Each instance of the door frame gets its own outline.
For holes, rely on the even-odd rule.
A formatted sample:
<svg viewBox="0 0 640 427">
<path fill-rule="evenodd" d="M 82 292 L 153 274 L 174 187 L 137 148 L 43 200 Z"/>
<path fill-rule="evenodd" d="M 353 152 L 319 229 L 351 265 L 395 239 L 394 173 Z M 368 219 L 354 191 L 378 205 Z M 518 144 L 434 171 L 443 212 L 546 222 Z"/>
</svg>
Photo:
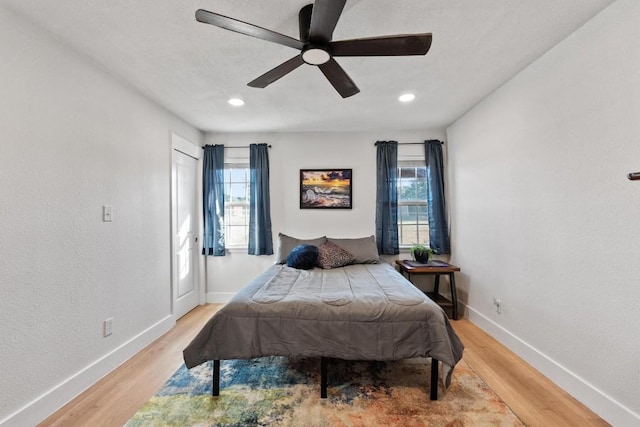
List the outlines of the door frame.
<svg viewBox="0 0 640 427">
<path fill-rule="evenodd" d="M 171 133 L 171 173 L 170 198 L 171 202 L 170 221 L 170 261 L 171 269 L 170 292 L 170 298 L 171 314 L 175 317 L 175 309 L 174 305 L 175 299 L 174 290 L 177 285 L 177 269 L 175 255 L 177 248 L 177 243 L 174 236 L 177 231 L 177 201 L 175 195 L 176 182 L 175 165 L 175 160 L 176 152 L 180 152 L 197 160 L 197 176 L 202 176 L 202 147 L 201 147 L 190 142 L 186 139 L 172 132 Z M 196 194 L 196 225 L 195 232 L 197 239 L 195 246 L 194 274 L 197 288 L 198 304 L 202 306 L 205 302 L 205 279 L 204 274 L 205 270 L 204 261 L 204 257 L 200 256 L 202 249 L 202 242 L 201 242 L 203 218 L 202 217 L 202 198 L 197 195 L 202 194 L 202 183 L 200 179 L 196 179 L 196 188 L 193 189 Z"/>
</svg>

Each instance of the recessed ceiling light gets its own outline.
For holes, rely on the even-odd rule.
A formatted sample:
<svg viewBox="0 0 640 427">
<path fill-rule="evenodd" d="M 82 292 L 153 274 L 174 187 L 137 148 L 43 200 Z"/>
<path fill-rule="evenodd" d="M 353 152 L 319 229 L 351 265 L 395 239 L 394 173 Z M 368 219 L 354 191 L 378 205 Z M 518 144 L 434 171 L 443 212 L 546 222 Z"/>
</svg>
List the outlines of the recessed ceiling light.
<svg viewBox="0 0 640 427">
<path fill-rule="evenodd" d="M 244 101 L 242 99 L 236 98 L 232 98 L 228 100 L 228 102 L 229 104 L 235 106 L 240 106 L 244 105 Z"/>
<path fill-rule="evenodd" d="M 398 98 L 400 102 L 409 102 L 414 100 L 415 99 L 415 95 L 411 93 L 407 93 L 402 95 Z"/>
</svg>

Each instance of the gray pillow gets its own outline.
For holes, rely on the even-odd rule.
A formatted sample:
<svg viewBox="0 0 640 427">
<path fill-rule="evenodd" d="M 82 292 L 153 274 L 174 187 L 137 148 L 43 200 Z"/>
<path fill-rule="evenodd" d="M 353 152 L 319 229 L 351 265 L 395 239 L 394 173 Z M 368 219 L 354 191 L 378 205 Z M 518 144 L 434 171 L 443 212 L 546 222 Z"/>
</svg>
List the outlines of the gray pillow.
<svg viewBox="0 0 640 427">
<path fill-rule="evenodd" d="M 327 240 L 339 246 L 355 256 L 354 264 L 375 264 L 380 263 L 378 251 L 374 235 L 371 236 L 363 238 L 345 239 L 327 238 Z"/>
<path fill-rule="evenodd" d="M 325 243 L 327 240 L 326 236 L 321 237 L 313 239 L 300 239 L 285 235 L 286 234 L 279 233 L 278 238 L 278 243 L 275 264 L 284 264 L 287 262 L 287 258 L 292 249 L 299 245 L 306 244 L 314 246 L 319 246 Z"/>
</svg>

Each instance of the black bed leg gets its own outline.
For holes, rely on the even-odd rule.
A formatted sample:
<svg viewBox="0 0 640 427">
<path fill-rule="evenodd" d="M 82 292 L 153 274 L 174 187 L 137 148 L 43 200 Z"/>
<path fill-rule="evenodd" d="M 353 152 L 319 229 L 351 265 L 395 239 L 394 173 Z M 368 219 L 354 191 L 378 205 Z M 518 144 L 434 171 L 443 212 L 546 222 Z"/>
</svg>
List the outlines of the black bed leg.
<svg viewBox="0 0 640 427">
<path fill-rule="evenodd" d="M 219 392 L 220 370 L 220 360 L 213 360 L 213 373 L 212 394 L 214 396 L 219 396 Z"/>
<path fill-rule="evenodd" d="M 433 358 L 431 360 L 431 370 L 430 393 L 430 400 L 437 400 L 438 382 L 438 365 L 439 363 L 437 359 Z"/>
<path fill-rule="evenodd" d="M 327 398 L 327 360 L 325 357 L 321 357 L 320 377 L 321 385 L 321 398 Z"/>
</svg>

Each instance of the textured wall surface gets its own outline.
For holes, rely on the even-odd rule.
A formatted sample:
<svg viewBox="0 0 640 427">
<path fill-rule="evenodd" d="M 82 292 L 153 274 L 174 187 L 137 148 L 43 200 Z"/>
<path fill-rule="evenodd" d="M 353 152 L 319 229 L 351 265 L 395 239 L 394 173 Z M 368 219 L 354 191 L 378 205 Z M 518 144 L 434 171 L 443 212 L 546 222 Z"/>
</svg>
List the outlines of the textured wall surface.
<svg viewBox="0 0 640 427">
<path fill-rule="evenodd" d="M 0 344 L 0 421 L 120 346 L 170 314 L 170 129 L 195 141 L 201 136 L 196 130 L 145 99 L 44 34 L 0 8 L 0 219 Z M 112 337 L 102 338 L 103 319 L 114 318 Z M 113 205 L 113 223 L 102 222 L 102 205 Z"/>
<path fill-rule="evenodd" d="M 637 257 L 640 252 L 640 182 L 627 180 L 626 174 L 640 169 L 640 3 L 633 0 L 619 0 L 490 96 L 448 129 L 454 254 L 453 261 L 464 269 L 459 282 L 461 298 L 477 316 L 511 333 L 582 382 L 574 386 L 567 382 L 559 384 L 616 425 L 635 425 L 640 419 L 640 334 L 636 331 L 640 312 L 640 264 Z M 492 304 L 494 295 L 502 300 L 502 314 L 498 314 Z M 587 383 L 594 391 L 591 397 L 581 391 Z"/>
</svg>

